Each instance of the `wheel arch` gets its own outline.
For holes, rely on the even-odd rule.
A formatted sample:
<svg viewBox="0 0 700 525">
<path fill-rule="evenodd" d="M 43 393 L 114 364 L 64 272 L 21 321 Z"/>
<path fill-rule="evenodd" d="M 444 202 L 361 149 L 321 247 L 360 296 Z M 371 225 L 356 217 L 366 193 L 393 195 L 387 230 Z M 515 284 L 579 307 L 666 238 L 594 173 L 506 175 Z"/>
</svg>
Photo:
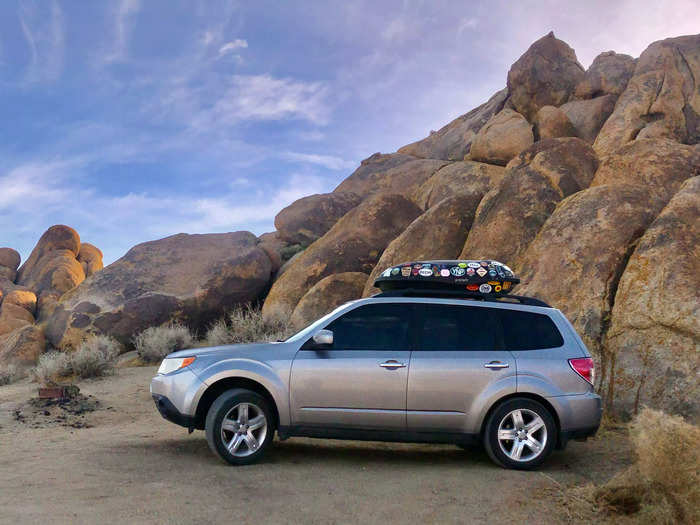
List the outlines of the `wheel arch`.
<svg viewBox="0 0 700 525">
<path fill-rule="evenodd" d="M 279 410 L 276 402 L 270 391 L 263 385 L 259 382 L 249 378 L 243 377 L 225 377 L 213 383 L 204 391 L 199 400 L 194 418 L 195 429 L 204 430 L 207 413 L 215 400 L 223 393 L 231 389 L 240 388 L 252 391 L 262 396 L 268 402 L 273 414 L 274 420 L 274 427 L 278 428 L 280 420 Z"/>
<path fill-rule="evenodd" d="M 503 403 L 509 400 L 517 398 L 523 398 L 535 401 L 543 405 L 549 412 L 555 422 L 557 441 L 556 446 L 559 447 L 562 445 L 561 432 L 561 424 L 558 413 L 554 406 L 545 398 L 537 394 L 526 392 L 514 392 L 500 398 L 490 406 L 481 422 L 479 436 L 482 441 L 486 429 L 486 425 L 492 413 Z"/>
</svg>

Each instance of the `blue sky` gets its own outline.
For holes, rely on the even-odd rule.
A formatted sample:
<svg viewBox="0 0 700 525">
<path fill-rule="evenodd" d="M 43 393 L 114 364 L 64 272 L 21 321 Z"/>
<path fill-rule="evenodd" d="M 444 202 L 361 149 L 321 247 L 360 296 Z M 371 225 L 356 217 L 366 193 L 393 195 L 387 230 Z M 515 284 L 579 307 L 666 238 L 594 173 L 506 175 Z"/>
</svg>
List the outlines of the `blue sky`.
<svg viewBox="0 0 700 525">
<path fill-rule="evenodd" d="M 482 102 L 505 85 L 508 68 L 533 41 L 552 30 L 575 49 L 585 68 L 599 52 L 611 49 L 637 56 L 652 40 L 696 32 L 700 26 L 700 9 L 696 1 L 613 2 L 495 1 L 473 2 L 439 1 L 221 1 L 127 0 L 115 1 L 3 0 L 0 6 L 0 246 L 15 247 L 26 257 L 42 232 L 53 223 L 68 224 L 104 251 L 106 263 L 113 261 L 137 243 L 180 232 L 195 233 L 249 230 L 257 234 L 272 230 L 275 212 L 303 195 L 330 191 L 364 159 L 376 151 L 390 152 L 425 135 Z"/>
</svg>

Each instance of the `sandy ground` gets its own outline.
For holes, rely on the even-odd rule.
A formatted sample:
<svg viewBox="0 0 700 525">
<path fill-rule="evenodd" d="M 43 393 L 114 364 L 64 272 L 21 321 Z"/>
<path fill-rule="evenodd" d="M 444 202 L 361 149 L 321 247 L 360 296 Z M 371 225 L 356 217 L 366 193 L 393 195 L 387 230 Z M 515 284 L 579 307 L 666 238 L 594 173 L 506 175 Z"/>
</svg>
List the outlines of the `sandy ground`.
<svg viewBox="0 0 700 525">
<path fill-rule="evenodd" d="M 253 466 L 229 467 L 210 453 L 202 431 L 187 435 L 187 431 L 162 419 L 154 407 L 147 388 L 155 368 L 124 368 L 112 378 L 80 382 L 81 391 L 98 409 L 87 413 L 66 413 L 57 407 L 38 408 L 26 402 L 36 394 L 36 385 L 25 381 L 0 388 L 0 523 L 215 523 L 445 523 L 567 522 L 566 514 L 552 493 L 553 489 L 594 481 L 601 484 L 631 461 L 625 436 L 609 432 L 585 443 L 572 442 L 565 452 L 555 452 L 540 472 L 514 472 L 495 467 L 480 448 L 467 451 L 448 445 L 413 445 L 300 439 L 277 442 L 264 461 Z"/>
</svg>

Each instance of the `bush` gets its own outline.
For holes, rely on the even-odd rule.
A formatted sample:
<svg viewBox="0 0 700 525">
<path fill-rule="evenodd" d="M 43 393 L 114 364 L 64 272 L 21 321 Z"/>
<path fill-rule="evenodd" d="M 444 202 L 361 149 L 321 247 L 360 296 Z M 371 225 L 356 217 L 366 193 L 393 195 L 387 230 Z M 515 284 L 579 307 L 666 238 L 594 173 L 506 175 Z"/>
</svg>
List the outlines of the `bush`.
<svg viewBox="0 0 700 525">
<path fill-rule="evenodd" d="M 102 377 L 114 373 L 115 361 L 121 350 L 121 345 L 114 339 L 108 336 L 100 335 L 92 337 L 81 344 L 76 352 L 70 355 L 70 361 L 71 373 L 76 376 L 82 378 Z"/>
<path fill-rule="evenodd" d="M 700 451 L 696 445 L 700 440 L 700 427 L 686 422 L 683 418 L 652 409 L 644 408 L 630 425 L 630 435 L 637 458 L 630 468 L 594 491 L 595 504 L 612 513 L 632 515 L 646 523 L 700 523 L 700 508 L 697 504 L 700 499 Z"/>
<path fill-rule="evenodd" d="M 268 321 L 264 320 L 260 310 L 248 304 L 237 307 L 228 315 L 227 319 L 222 319 L 211 325 L 203 342 L 204 346 L 216 346 L 239 343 L 276 341 L 284 339 L 290 335 L 290 328 L 288 323 L 280 321 Z"/>
<path fill-rule="evenodd" d="M 170 353 L 194 346 L 195 338 L 186 326 L 176 323 L 171 323 L 158 327 L 151 327 L 136 335 L 133 340 L 134 345 L 138 354 L 142 361 L 149 363 L 157 362 L 161 360 Z"/>
<path fill-rule="evenodd" d="M 121 345 L 114 339 L 108 336 L 96 335 L 82 342 L 74 353 L 51 352 L 41 355 L 36 366 L 32 370 L 32 374 L 35 380 L 41 384 L 46 385 L 56 384 L 60 379 L 73 376 L 83 379 L 105 376 L 114 373 L 115 361 L 121 350 Z"/>
<path fill-rule="evenodd" d="M 7 385 L 12 383 L 20 378 L 20 374 L 19 370 L 16 366 L 12 364 L 7 364 L 9 365 L 0 366 L 0 386 Z"/>
</svg>

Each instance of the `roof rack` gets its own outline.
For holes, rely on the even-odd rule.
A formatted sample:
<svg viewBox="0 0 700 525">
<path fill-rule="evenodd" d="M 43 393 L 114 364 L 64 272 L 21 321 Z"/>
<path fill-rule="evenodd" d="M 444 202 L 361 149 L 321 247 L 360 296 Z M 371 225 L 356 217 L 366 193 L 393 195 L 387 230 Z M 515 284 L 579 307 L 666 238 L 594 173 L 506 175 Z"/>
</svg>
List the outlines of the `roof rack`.
<svg viewBox="0 0 700 525">
<path fill-rule="evenodd" d="M 545 302 L 535 298 L 525 296 L 513 295 L 487 296 L 462 290 L 415 288 L 403 288 L 377 293 L 371 297 L 417 297 L 440 298 L 454 298 L 474 300 L 479 300 L 487 302 L 517 302 L 524 305 L 552 308 Z"/>
</svg>

